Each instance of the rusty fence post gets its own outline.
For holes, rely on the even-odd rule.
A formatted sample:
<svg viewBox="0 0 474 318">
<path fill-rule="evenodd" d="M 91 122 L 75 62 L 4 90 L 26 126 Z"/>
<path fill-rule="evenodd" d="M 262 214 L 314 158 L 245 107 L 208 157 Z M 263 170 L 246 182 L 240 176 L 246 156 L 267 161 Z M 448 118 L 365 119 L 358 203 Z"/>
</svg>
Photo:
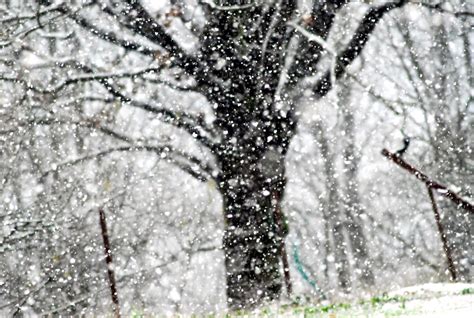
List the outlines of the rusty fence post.
<svg viewBox="0 0 474 318">
<path fill-rule="evenodd" d="M 104 209 L 100 207 L 99 212 L 99 219 L 103 241 L 105 258 L 110 289 L 111 293 L 111 297 L 113 305 L 113 309 L 115 318 L 120 318 L 121 316 L 118 296 L 114 270 L 113 265 L 112 253 L 109 238 L 107 227 L 106 219 Z"/>
<path fill-rule="evenodd" d="M 453 261 L 451 249 L 448 243 L 447 238 L 441 220 L 440 214 L 438 210 L 437 204 L 433 193 L 433 189 L 428 185 L 427 188 L 431 202 L 433 211 L 435 216 L 435 219 L 439 234 L 443 245 L 443 249 L 445 253 L 447 260 L 448 265 L 448 269 L 450 273 L 452 281 L 456 281 L 457 278 L 455 266 Z"/>
<path fill-rule="evenodd" d="M 447 237 L 442 224 L 440 215 L 433 191 L 434 190 L 448 198 L 455 203 L 458 208 L 462 208 L 466 211 L 472 214 L 474 213 L 474 207 L 471 203 L 464 199 L 456 193 L 445 186 L 435 181 L 407 162 L 400 156 L 385 149 L 382 150 L 382 155 L 389 159 L 400 167 L 409 172 L 426 185 L 434 214 L 437 227 L 446 257 L 450 274 L 452 281 L 456 281 L 457 277 L 456 270 L 452 256 L 452 252 L 448 242 Z"/>
</svg>

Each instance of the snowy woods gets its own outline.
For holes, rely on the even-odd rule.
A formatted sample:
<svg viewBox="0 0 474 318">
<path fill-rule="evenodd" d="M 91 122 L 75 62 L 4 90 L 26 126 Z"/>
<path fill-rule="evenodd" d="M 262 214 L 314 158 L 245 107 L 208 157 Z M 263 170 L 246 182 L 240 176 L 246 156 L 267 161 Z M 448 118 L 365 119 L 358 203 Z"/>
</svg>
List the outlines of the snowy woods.
<svg viewBox="0 0 474 318">
<path fill-rule="evenodd" d="M 430 282 L 472 282 L 474 273 L 474 138 L 473 64 L 474 32 L 474 2 L 461 0 L 433 1 L 399 0 L 361 1 L 339 0 L 4 0 L 0 1 L 0 287 L 0 315 L 106 315 L 119 308 L 123 314 L 209 313 L 252 309 L 272 301 L 312 302 L 368 295 L 398 287 Z M 421 180 L 395 163 L 399 158 L 428 176 L 431 181 Z M 384 147 L 394 154 L 393 161 L 382 155 Z"/>
</svg>

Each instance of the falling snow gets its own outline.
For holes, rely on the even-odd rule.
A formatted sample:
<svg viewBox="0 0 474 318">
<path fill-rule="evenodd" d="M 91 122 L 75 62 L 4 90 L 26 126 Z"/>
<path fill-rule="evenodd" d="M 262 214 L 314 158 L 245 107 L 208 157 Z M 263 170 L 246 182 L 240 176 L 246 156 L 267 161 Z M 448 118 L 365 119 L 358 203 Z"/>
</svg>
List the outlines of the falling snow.
<svg viewBox="0 0 474 318">
<path fill-rule="evenodd" d="M 0 10 L 0 316 L 147 316 L 251 314 L 268 316 L 387 315 L 442 317 L 468 315 L 472 309 L 474 288 L 474 98 L 474 5 L 473 1 L 353 0 L 2 0 Z"/>
</svg>

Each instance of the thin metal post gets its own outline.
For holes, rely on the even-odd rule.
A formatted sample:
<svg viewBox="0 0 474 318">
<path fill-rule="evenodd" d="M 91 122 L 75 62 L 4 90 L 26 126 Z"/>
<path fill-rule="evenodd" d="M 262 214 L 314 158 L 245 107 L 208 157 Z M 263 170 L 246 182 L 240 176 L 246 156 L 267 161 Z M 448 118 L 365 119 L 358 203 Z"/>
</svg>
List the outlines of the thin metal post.
<svg viewBox="0 0 474 318">
<path fill-rule="evenodd" d="M 418 179 L 432 189 L 436 190 L 439 194 L 444 196 L 448 198 L 455 203 L 458 208 L 462 208 L 468 212 L 474 215 L 474 205 L 469 202 L 450 189 L 446 186 L 435 181 L 407 162 L 401 157 L 385 149 L 382 150 L 382 155 L 386 157 L 392 161 L 399 166 L 407 171 Z"/>
<path fill-rule="evenodd" d="M 445 253 L 447 260 L 448 265 L 448 269 L 450 273 L 452 281 L 456 281 L 457 278 L 456 271 L 452 256 L 451 250 L 449 245 L 447 239 L 443 226 L 441 222 L 441 219 L 437 205 L 433 192 L 433 189 L 428 185 L 427 188 L 432 205 L 433 210 L 435 217 L 435 219 L 440 237 L 443 245 L 443 249 Z"/>
<path fill-rule="evenodd" d="M 107 265 L 107 271 L 110 289 L 111 291 L 111 296 L 114 307 L 114 314 L 115 318 L 119 318 L 121 317 L 120 313 L 120 309 L 118 296 L 116 283 L 113 265 L 112 253 L 109 240 L 105 215 L 104 209 L 100 208 L 99 211 L 101 232 L 102 234 L 104 249 L 106 265 Z"/>
</svg>

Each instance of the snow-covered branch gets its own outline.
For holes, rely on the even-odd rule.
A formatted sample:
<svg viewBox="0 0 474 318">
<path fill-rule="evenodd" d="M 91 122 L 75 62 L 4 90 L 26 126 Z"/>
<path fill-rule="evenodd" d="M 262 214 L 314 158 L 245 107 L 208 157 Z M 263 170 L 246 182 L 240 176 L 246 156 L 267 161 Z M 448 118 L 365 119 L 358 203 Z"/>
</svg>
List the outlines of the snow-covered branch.
<svg viewBox="0 0 474 318">
<path fill-rule="evenodd" d="M 263 2 L 261 1 L 256 0 L 247 4 L 236 5 L 232 5 L 226 6 L 218 5 L 212 0 L 201 0 L 200 3 L 204 5 L 206 5 L 213 9 L 217 10 L 226 11 L 233 11 L 250 9 L 263 4 Z"/>
<path fill-rule="evenodd" d="M 156 57 L 157 53 L 159 50 L 151 48 L 134 41 L 130 40 L 126 40 L 122 38 L 115 33 L 110 31 L 106 31 L 99 28 L 95 25 L 91 23 L 85 18 L 78 13 L 71 15 L 71 18 L 81 27 L 101 39 L 119 46 L 127 50 L 136 52 L 147 56 Z M 66 11 L 67 9 L 63 9 Z"/>
<path fill-rule="evenodd" d="M 444 2 L 433 3 L 421 0 L 422 1 L 416 0 L 410 0 L 409 3 L 412 4 L 424 7 L 438 12 L 447 14 L 452 15 L 458 18 L 467 17 L 474 17 L 474 12 L 472 11 L 456 11 L 451 8 L 449 2 L 444 1 Z"/>
<path fill-rule="evenodd" d="M 164 122 L 185 130 L 195 139 L 212 152 L 217 153 L 220 149 L 218 145 L 204 134 L 205 130 L 211 130 L 212 128 L 201 127 L 204 125 L 198 123 L 192 116 L 185 113 L 177 113 L 165 108 L 156 107 L 144 102 L 137 101 L 123 94 L 112 85 L 106 81 L 102 82 L 108 91 L 126 105 L 132 106 L 159 115 L 158 119 L 162 120 Z"/>
<path fill-rule="evenodd" d="M 400 1 L 391 2 L 375 7 L 373 7 L 367 12 L 363 18 L 349 43 L 343 51 L 339 53 L 336 59 L 336 66 L 334 71 L 336 79 L 338 79 L 346 72 L 346 68 L 359 56 L 365 46 L 378 23 L 385 15 L 393 10 L 401 7 L 407 3 L 407 0 L 398 0 Z M 313 92 L 319 97 L 325 96 L 333 87 L 331 80 L 331 71 L 329 70 L 316 84 L 313 89 Z"/>
<path fill-rule="evenodd" d="M 0 81 L 13 82 L 22 84 L 26 88 L 34 91 L 41 94 L 57 94 L 66 87 L 77 83 L 81 83 L 95 81 L 102 81 L 110 79 L 125 78 L 134 78 L 144 74 L 151 73 L 159 73 L 164 67 L 164 65 L 156 67 L 151 67 L 134 71 L 128 71 L 108 73 L 97 73 L 80 75 L 72 77 L 62 81 L 54 87 L 43 88 L 38 88 L 36 84 L 34 84 L 29 81 L 20 78 L 10 77 L 4 76 L 0 77 Z"/>
<path fill-rule="evenodd" d="M 111 148 L 101 151 L 57 164 L 42 174 L 41 179 L 45 178 L 52 173 L 83 163 L 87 161 L 98 159 L 114 153 L 123 152 L 151 152 L 155 153 L 162 159 L 171 163 L 198 180 L 204 182 L 215 177 L 214 169 L 207 164 L 205 164 L 198 158 L 182 151 L 177 151 L 170 145 L 157 146 L 147 145 L 131 145 L 129 146 L 124 146 Z"/>
</svg>

